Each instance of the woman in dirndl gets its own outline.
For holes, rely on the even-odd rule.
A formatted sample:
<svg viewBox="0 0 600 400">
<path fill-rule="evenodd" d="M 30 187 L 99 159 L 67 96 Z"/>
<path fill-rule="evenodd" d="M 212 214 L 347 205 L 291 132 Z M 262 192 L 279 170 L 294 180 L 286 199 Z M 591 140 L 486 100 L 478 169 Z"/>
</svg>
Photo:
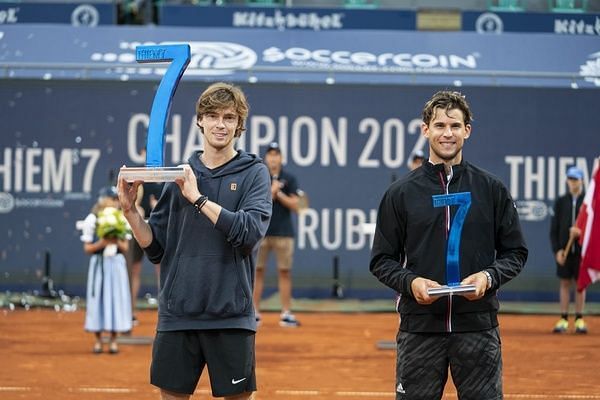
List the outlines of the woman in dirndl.
<svg viewBox="0 0 600 400">
<path fill-rule="evenodd" d="M 99 199 L 83 222 L 81 239 L 84 244 L 84 251 L 91 256 L 89 264 L 86 297 L 85 331 L 94 333 L 96 339 L 93 348 L 93 353 L 98 354 L 103 353 L 102 332 L 110 332 L 109 347 L 109 354 L 118 354 L 117 334 L 131 331 L 132 323 L 131 299 L 125 254 L 128 248 L 128 238 L 99 238 L 97 234 L 97 226 L 98 214 L 107 207 L 119 208 L 116 189 L 112 187 L 102 190 Z"/>
</svg>

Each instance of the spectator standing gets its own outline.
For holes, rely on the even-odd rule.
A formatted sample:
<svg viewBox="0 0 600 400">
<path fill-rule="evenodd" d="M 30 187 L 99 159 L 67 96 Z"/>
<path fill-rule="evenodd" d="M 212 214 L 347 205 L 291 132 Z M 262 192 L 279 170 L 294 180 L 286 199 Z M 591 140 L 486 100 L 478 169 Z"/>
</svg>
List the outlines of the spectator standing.
<svg viewBox="0 0 600 400">
<path fill-rule="evenodd" d="M 557 199 L 554 205 L 554 212 L 551 220 L 550 237 L 551 244 L 556 263 L 556 273 L 559 279 L 560 318 L 555 325 L 553 331 L 555 333 L 566 333 L 569 327 L 568 316 L 571 287 L 575 287 L 575 333 L 587 334 L 587 326 L 583 319 L 586 291 L 577 291 L 576 286 L 581 258 L 581 247 L 578 240 L 581 233 L 579 229 L 574 225 L 585 195 L 583 187 L 583 171 L 574 166 L 567 169 L 567 183 L 568 189 L 567 193 Z"/>
<path fill-rule="evenodd" d="M 268 168 L 271 176 L 271 194 L 273 202 L 273 211 L 269 227 L 265 237 L 260 245 L 257 262 L 254 298 L 255 308 L 258 312 L 264 286 L 264 280 L 269 254 L 274 253 L 276 258 L 279 294 L 282 308 L 279 322 L 281 327 L 298 327 L 300 323 L 291 311 L 292 287 L 291 271 L 294 251 L 294 230 L 291 212 L 298 211 L 299 201 L 297 180 L 293 175 L 283 169 L 283 161 L 280 146 L 274 141 L 268 147 L 264 157 L 264 161 Z M 257 322 L 260 322 L 260 314 L 257 313 Z"/>
<path fill-rule="evenodd" d="M 421 166 L 425 160 L 425 156 L 423 151 L 421 150 L 415 150 L 412 154 L 410 160 L 409 166 L 409 170 L 411 171 Z"/>
</svg>

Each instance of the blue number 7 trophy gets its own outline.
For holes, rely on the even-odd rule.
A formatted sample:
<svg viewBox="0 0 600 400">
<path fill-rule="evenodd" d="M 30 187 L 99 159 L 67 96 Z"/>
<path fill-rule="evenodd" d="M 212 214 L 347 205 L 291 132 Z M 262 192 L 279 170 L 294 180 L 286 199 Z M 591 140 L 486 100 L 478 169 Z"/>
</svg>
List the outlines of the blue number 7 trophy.
<svg viewBox="0 0 600 400">
<path fill-rule="evenodd" d="M 475 285 L 460 285 L 460 274 L 459 255 L 461 236 L 462 230 L 466 216 L 471 204 L 471 194 L 467 192 L 449 194 L 432 196 L 434 208 L 458 205 L 459 207 L 454 217 L 451 228 L 447 245 L 446 268 L 446 278 L 447 284 L 438 288 L 429 288 L 427 293 L 431 296 L 440 296 L 457 294 L 472 293 L 476 290 Z"/>
<path fill-rule="evenodd" d="M 165 167 L 163 159 L 166 125 L 173 97 L 179 82 L 190 60 L 190 46 L 186 44 L 178 44 L 174 45 L 136 46 L 136 61 L 140 63 L 171 62 L 171 63 L 159 85 L 153 101 L 148 129 L 146 151 L 146 167 L 120 167 L 120 175 L 128 182 L 140 181 L 149 182 L 162 182 L 173 181 L 179 178 L 183 178 L 184 172 L 183 167 Z"/>
</svg>

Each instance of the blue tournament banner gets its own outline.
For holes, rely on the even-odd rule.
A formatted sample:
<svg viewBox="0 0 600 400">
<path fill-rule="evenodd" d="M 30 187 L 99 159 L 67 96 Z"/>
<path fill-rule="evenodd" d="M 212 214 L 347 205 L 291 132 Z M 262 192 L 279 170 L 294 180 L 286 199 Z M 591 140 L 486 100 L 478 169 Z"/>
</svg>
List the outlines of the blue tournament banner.
<svg viewBox="0 0 600 400">
<path fill-rule="evenodd" d="M 548 239 L 551 204 L 565 191 L 566 168 L 573 164 L 583 169 L 585 183 L 589 181 L 593 158 L 599 155 L 600 135 L 591 134 L 590 127 L 600 126 L 600 113 L 589 112 L 597 102 L 600 83 L 600 43 L 593 37 L 542 34 L 479 35 L 472 32 L 443 33 L 340 31 L 333 35 L 315 31 L 289 30 L 275 33 L 264 30 L 228 29 L 103 27 L 87 28 L 5 25 L 0 28 L 0 99 L 3 129 L 0 138 L 0 225 L 7 228 L 0 235 L 0 288 L 35 288 L 40 282 L 46 248 L 52 253 L 52 268 L 55 285 L 80 294 L 84 289 L 87 260 L 74 225 L 90 211 L 100 188 L 109 183 L 111 173 L 123 165 L 143 165 L 142 149 L 150 119 L 149 112 L 157 87 L 167 68 L 163 65 L 136 64 L 135 49 L 140 44 L 190 43 L 192 60 L 179 85 L 166 126 L 164 165 L 178 165 L 203 144 L 195 121 L 194 104 L 202 90 L 215 80 L 236 81 L 244 88 L 251 104 L 251 113 L 239 147 L 261 155 L 272 140 L 280 143 L 288 171 L 296 175 L 300 186 L 309 196 L 312 204 L 296 220 L 295 290 L 330 292 L 332 257 L 340 259 L 340 276 L 346 294 L 376 292 L 385 297 L 390 294 L 367 272 L 372 235 L 363 226 L 375 222 L 379 200 L 391 181 L 405 174 L 410 153 L 428 148 L 419 131 L 422 106 L 436 89 L 459 87 L 471 104 L 475 115 L 472 134 L 465 146 L 465 158 L 500 177 L 510 190 L 520 214 L 531 255 L 524 273 L 501 292 L 524 300 L 556 297 L 555 266 Z M 521 81 L 482 78 L 481 82 L 468 80 L 465 71 L 483 74 L 490 70 L 572 74 L 578 78 L 559 85 L 555 78 L 542 83 L 530 77 Z M 283 71 L 254 73 L 257 68 L 279 68 Z M 403 71 L 416 74 L 405 81 Z M 315 65 L 329 72 L 314 72 Z"/>
<path fill-rule="evenodd" d="M 334 34 L 305 30 L 278 31 L 243 29 L 163 27 L 145 28 L 133 27 L 98 27 L 91 29 L 62 26 L 32 26 L 6 25 L 0 28 L 0 67 L 5 75 L 13 78 L 70 79 L 146 80 L 159 81 L 167 69 L 164 65 L 138 65 L 135 60 L 135 48 L 139 45 L 186 43 L 191 47 L 191 60 L 184 77 L 191 80 L 211 81 L 218 78 L 230 81 L 256 83 L 378 84 L 390 85 L 502 86 L 589 88 L 600 87 L 600 42 L 597 37 L 537 34 L 481 35 L 471 32 L 432 32 L 352 30 L 340 30 Z"/>
<path fill-rule="evenodd" d="M 380 199 L 392 180 L 406 175 L 409 155 L 418 148 L 427 152 L 426 140 L 420 134 L 420 113 L 425 102 L 441 86 L 245 84 L 241 84 L 250 101 L 251 111 L 239 148 L 262 155 L 270 142 L 279 141 L 287 170 L 296 176 L 300 187 L 311 197 L 310 207 L 296 218 L 297 235 L 294 262 L 295 291 L 307 295 L 330 294 L 333 256 L 339 256 L 341 282 L 347 296 L 392 296 L 368 271 L 372 234 L 363 228 L 375 220 Z M 0 79 L 0 113 L 4 129 L 0 139 L 0 225 L 6 228 L 0 234 L 0 288 L 39 288 L 46 249 L 52 254 L 52 277 L 56 286 L 74 294 L 83 292 L 88 259 L 82 248 L 75 222 L 87 216 L 101 188 L 109 183 L 110 173 L 125 165 L 141 165 L 145 162 L 141 154 L 150 117 L 149 112 L 158 81 L 19 80 Z M 472 133 L 463 150 L 466 159 L 498 176 L 508 187 L 518 208 L 530 254 L 526 268 L 520 276 L 501 291 L 503 296 L 532 300 L 556 297 L 555 265 L 548 237 L 551 207 L 558 196 L 566 192 L 566 167 L 577 164 L 584 172 L 584 182 L 589 182 L 594 158 L 600 148 L 600 135 L 590 134 L 590 127 L 600 126 L 600 113 L 589 112 L 598 97 L 598 90 L 531 88 L 463 87 L 475 116 Z M 194 102 L 209 83 L 183 78 L 174 98 L 165 136 L 165 165 L 177 165 L 186 160 L 193 151 L 202 147 L 202 137 L 195 123 Z M 144 269 L 151 279 L 153 268 Z M 476 223 L 467 216 L 464 224 Z"/>
<path fill-rule="evenodd" d="M 116 4 L 112 2 L 55 2 L 3 2 L 0 2 L 0 25 L 5 24 L 37 23 L 58 24 L 70 24 L 76 26 L 86 26 L 91 27 L 99 25 L 112 25 L 116 24 Z"/>
<path fill-rule="evenodd" d="M 329 8 L 247 7 L 201 7 L 190 5 L 172 5 L 164 4 L 159 7 L 159 21 L 160 25 L 177 26 L 214 27 L 281 30 L 295 29 L 319 31 L 326 31 L 346 29 L 416 30 L 416 12 L 408 10 L 388 10 Z"/>
<path fill-rule="evenodd" d="M 520 12 L 490 12 L 466 11 L 462 13 L 462 31 L 475 31 L 479 33 L 492 33 L 496 34 L 506 32 L 525 32 L 552 33 L 561 35 L 600 36 L 600 14 L 562 13 L 542 13 Z"/>
</svg>

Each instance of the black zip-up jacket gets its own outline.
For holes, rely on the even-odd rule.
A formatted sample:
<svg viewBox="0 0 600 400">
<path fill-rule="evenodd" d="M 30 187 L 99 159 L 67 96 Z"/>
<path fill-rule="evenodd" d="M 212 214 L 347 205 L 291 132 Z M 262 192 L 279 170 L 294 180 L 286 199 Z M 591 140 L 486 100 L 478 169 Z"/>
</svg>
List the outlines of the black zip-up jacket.
<svg viewBox="0 0 600 400">
<path fill-rule="evenodd" d="M 371 272 L 383 283 L 401 294 L 399 309 L 401 316 L 400 330 L 410 332 L 462 332 L 486 330 L 498 326 L 497 313 L 499 306 L 496 294 L 497 289 L 520 273 L 526 261 L 528 252 L 521 230 L 516 208 L 507 189 L 500 180 L 478 167 L 464 161 L 453 167 L 449 182 L 442 164 L 434 165 L 428 162 L 392 184 L 383 197 L 379 208 L 370 265 Z M 471 196 L 471 204 L 462 229 L 459 251 L 460 279 L 486 269 L 492 276 L 492 286 L 482 299 L 471 301 L 461 296 L 443 296 L 430 305 L 419 305 L 411 292 L 411 283 L 418 276 L 446 284 L 446 260 L 448 229 L 459 206 L 433 207 L 432 195 L 469 192 Z"/>
<path fill-rule="evenodd" d="M 577 198 L 575 202 L 575 207 L 573 207 L 573 196 L 569 193 L 567 193 L 556 200 L 553 210 L 554 214 L 551 219 L 550 236 L 551 245 L 554 255 L 561 249 L 564 249 L 569 239 L 569 230 L 574 224 L 586 193 L 582 192 Z M 567 256 L 577 255 L 581 253 L 581 247 L 578 240 L 574 240 L 571 250 Z"/>
</svg>

